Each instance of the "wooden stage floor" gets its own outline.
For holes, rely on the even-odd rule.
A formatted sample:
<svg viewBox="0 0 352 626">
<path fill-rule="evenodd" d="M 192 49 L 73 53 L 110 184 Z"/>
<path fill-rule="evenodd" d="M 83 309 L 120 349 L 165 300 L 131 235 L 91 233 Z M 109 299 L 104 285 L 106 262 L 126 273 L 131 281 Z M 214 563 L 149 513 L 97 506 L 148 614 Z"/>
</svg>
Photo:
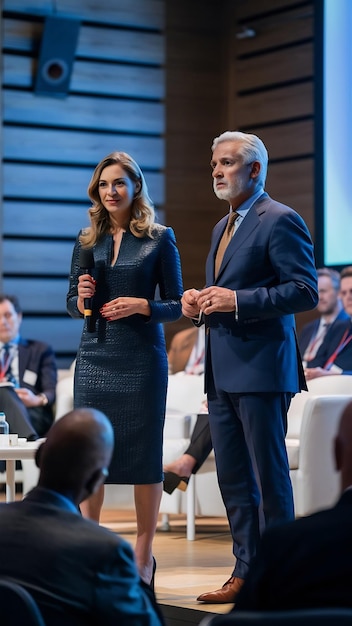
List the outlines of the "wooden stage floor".
<svg viewBox="0 0 352 626">
<path fill-rule="evenodd" d="M 231 574 L 233 568 L 232 543 L 226 518 L 198 517 L 196 521 L 196 537 L 194 541 L 186 540 L 186 517 L 182 515 L 169 515 L 170 531 L 161 530 L 160 522 L 154 544 L 154 553 L 157 563 L 155 582 L 155 588 L 157 599 L 160 604 L 168 626 L 183 626 L 197 624 L 209 613 L 226 613 L 232 608 L 232 604 L 220 605 L 207 605 L 197 602 L 196 598 L 200 593 L 221 587 Z M 134 511 L 103 509 L 101 524 L 117 532 L 134 546 L 136 525 Z"/>
</svg>

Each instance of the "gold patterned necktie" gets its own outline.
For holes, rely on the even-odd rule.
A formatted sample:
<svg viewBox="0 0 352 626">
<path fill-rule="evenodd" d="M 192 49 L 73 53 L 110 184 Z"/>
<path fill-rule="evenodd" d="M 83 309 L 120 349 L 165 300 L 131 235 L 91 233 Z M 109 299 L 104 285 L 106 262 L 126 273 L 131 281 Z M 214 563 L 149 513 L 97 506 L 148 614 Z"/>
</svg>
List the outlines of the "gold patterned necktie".
<svg viewBox="0 0 352 626">
<path fill-rule="evenodd" d="M 229 215 L 227 224 L 217 250 L 215 261 L 215 278 L 217 277 L 223 258 L 226 249 L 231 240 L 233 235 L 234 225 L 236 220 L 239 215 L 237 212 L 233 211 Z"/>
</svg>

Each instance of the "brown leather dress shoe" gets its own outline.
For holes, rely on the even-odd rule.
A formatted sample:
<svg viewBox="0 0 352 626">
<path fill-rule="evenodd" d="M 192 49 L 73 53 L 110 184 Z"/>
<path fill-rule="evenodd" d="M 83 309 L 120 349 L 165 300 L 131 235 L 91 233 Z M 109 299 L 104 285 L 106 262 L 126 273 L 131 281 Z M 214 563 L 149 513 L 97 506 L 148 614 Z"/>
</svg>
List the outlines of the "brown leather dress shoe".
<svg viewBox="0 0 352 626">
<path fill-rule="evenodd" d="M 244 583 L 244 579 L 237 577 L 232 577 L 227 581 L 225 582 L 222 588 L 214 591 L 205 593 L 200 595 L 197 599 L 197 601 L 213 604 L 234 603 L 239 592 Z"/>
</svg>

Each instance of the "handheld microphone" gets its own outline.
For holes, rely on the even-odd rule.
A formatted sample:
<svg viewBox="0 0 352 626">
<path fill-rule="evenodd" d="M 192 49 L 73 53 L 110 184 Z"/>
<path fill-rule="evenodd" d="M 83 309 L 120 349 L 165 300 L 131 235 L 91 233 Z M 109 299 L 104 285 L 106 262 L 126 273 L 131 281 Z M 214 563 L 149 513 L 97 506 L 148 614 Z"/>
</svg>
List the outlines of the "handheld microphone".
<svg viewBox="0 0 352 626">
<path fill-rule="evenodd" d="M 83 248 L 81 247 L 79 255 L 79 265 L 82 270 L 84 274 L 92 275 L 92 270 L 95 265 L 94 259 L 93 252 L 91 248 Z M 84 317 L 86 321 L 87 325 L 88 332 L 95 332 L 95 324 L 92 315 L 92 304 L 93 298 L 91 297 L 89 298 L 84 298 Z"/>
</svg>

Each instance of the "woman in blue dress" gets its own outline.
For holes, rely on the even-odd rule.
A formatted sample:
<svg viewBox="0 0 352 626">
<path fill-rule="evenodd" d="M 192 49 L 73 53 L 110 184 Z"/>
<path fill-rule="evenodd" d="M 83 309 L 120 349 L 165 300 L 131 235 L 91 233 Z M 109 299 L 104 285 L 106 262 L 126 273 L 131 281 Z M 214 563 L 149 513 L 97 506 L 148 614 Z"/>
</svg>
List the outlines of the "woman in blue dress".
<svg viewBox="0 0 352 626">
<path fill-rule="evenodd" d="M 67 305 L 69 315 L 84 318 L 85 300 L 92 301 L 92 317 L 84 325 L 76 363 L 74 389 L 74 407 L 94 407 L 104 412 L 110 419 L 115 433 L 115 449 L 106 482 L 114 484 L 133 484 L 137 522 L 136 559 L 141 577 L 147 584 L 154 580 L 155 562 L 152 553 L 152 545 L 157 523 L 162 490 L 162 448 L 168 373 L 168 366 L 163 324 L 178 319 L 181 315 L 180 301 L 183 290 L 180 259 L 172 229 L 155 223 L 153 206 L 149 197 L 144 177 L 137 163 L 126 153 L 116 152 L 107 156 L 97 165 L 87 190 L 93 204 L 89 210 L 90 226 L 79 233 L 73 251 Z M 83 514 L 98 521 L 104 495 L 102 488 L 80 506 Z M 92 250 L 94 268 L 88 273 L 82 267 L 82 250 Z"/>
</svg>

